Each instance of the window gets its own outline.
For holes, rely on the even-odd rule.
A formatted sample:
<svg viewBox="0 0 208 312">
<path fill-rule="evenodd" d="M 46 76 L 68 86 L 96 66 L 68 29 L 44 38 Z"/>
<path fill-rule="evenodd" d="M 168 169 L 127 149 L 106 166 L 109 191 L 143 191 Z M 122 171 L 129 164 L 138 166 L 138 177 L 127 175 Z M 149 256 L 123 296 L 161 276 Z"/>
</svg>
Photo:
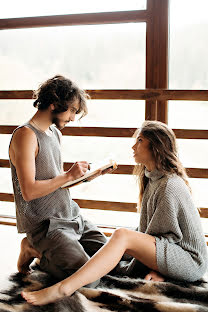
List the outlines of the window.
<svg viewBox="0 0 208 312">
<path fill-rule="evenodd" d="M 178 1 L 170 0 L 170 49 L 169 72 L 169 89 L 200 90 L 206 90 L 208 85 L 208 60 L 207 55 L 208 39 L 208 21 L 207 16 L 208 2 L 203 0 L 184 0 Z M 169 109 L 168 122 L 171 127 L 177 129 L 199 129 L 206 130 L 208 117 L 208 102 L 198 101 L 169 101 Z M 208 168 L 207 156 L 208 154 L 208 140 L 188 140 L 180 139 L 178 141 L 180 157 L 184 166 L 192 168 Z M 197 179 L 193 178 L 188 180 L 192 188 L 194 199 L 198 207 L 208 207 L 207 197 L 208 179 Z M 203 223 L 204 229 L 207 233 L 208 225 L 208 220 L 204 218 Z"/>
<path fill-rule="evenodd" d="M 137 10 L 142 10 L 146 9 L 146 0 L 131 0 L 127 1 L 123 0 L 107 0 L 103 1 L 89 0 L 88 1 L 78 0 L 74 1 L 74 2 L 66 0 L 52 1 L 44 0 L 46 1 L 36 0 L 35 5 L 31 5 L 30 1 L 24 0 L 19 0 L 18 2 L 11 0 L 7 0 L 2 7 L 0 14 L 0 18 L 11 18 L 32 16 L 57 15 L 69 14 L 82 13 L 86 13 L 118 11 Z"/>
<path fill-rule="evenodd" d="M 143 89 L 145 86 L 145 39 L 146 27 L 144 23 L 132 23 L 128 24 L 120 24 L 106 25 L 55 27 L 31 29 L 4 30 L 0 31 L 0 68 L 1 90 L 36 89 L 40 83 L 56 74 L 62 74 L 67 76 L 76 81 L 82 88 L 89 89 Z"/>
</svg>

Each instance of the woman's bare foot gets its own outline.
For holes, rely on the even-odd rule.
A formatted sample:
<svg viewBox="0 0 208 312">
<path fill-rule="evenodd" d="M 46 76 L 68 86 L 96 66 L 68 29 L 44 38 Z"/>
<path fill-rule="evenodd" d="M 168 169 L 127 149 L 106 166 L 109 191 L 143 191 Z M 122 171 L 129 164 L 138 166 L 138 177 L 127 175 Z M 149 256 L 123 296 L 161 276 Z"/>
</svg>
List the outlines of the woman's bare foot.
<svg viewBox="0 0 208 312">
<path fill-rule="evenodd" d="M 29 243 L 26 237 L 21 241 L 21 246 L 20 253 L 17 264 L 18 271 L 21 273 L 26 274 L 30 272 L 29 266 L 32 262 L 34 258 L 41 258 L 41 254 L 32 247 Z"/>
<path fill-rule="evenodd" d="M 150 271 L 150 273 L 146 275 L 144 279 L 150 281 L 156 281 L 163 282 L 165 280 L 163 276 L 159 273 L 155 271 L 151 270 L 153 271 Z"/>
<path fill-rule="evenodd" d="M 33 305 L 37 305 L 39 306 L 54 302 L 66 296 L 71 295 L 69 292 L 65 292 L 63 286 L 62 288 L 61 282 L 58 283 L 52 286 L 38 291 L 28 292 L 23 291 L 21 294 L 24 299 L 29 303 Z"/>
</svg>

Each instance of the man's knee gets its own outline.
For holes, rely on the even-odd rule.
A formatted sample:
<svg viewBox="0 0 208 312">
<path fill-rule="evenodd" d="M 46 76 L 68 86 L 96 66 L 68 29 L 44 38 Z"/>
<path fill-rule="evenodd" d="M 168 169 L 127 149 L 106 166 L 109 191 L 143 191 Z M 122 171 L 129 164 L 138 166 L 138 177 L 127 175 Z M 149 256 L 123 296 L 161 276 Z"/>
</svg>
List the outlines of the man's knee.
<svg viewBox="0 0 208 312">
<path fill-rule="evenodd" d="M 48 247 L 44 250 L 43 255 L 41 259 L 41 269 L 49 272 L 55 276 L 62 278 L 68 276 L 72 273 L 77 270 L 88 261 L 89 257 L 82 246 L 79 242 L 75 237 L 69 238 L 67 239 L 57 231 L 56 234 L 58 235 L 51 236 L 48 241 Z"/>
</svg>

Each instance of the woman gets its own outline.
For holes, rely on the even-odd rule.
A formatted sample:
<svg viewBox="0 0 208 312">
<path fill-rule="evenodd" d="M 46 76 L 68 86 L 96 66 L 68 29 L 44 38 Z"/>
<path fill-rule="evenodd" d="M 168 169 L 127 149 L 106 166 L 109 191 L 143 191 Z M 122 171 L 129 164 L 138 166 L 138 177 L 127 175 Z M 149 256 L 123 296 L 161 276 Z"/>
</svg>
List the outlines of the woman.
<svg viewBox="0 0 208 312">
<path fill-rule="evenodd" d="M 167 125 L 156 121 L 145 121 L 142 126 L 136 133 L 136 142 L 133 148 L 135 161 L 138 165 L 135 170 L 139 180 L 140 188 L 139 202 L 141 207 L 140 227 L 138 232 L 127 229 L 120 229 L 116 230 L 106 245 L 101 248 L 84 266 L 71 276 L 49 288 L 34 292 L 22 292 L 22 296 L 30 303 L 36 305 L 43 305 L 61 298 L 65 296 L 69 296 L 81 287 L 86 285 L 98 279 L 111 271 L 119 262 L 125 253 L 129 254 L 149 268 L 151 272 L 144 278 L 147 280 L 153 280 L 162 281 L 166 277 L 184 281 L 192 282 L 201 278 L 206 271 L 208 259 L 207 250 L 198 212 L 193 203 L 184 168 L 177 157 L 176 139 L 172 130 L 167 127 Z"/>
</svg>

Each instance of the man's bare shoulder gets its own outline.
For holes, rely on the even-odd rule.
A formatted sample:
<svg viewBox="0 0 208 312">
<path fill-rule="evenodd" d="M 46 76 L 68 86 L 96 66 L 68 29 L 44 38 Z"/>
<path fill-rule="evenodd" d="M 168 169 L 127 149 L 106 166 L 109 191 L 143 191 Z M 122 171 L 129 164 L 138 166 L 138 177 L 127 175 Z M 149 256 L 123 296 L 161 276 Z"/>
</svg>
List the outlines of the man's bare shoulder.
<svg viewBox="0 0 208 312">
<path fill-rule="evenodd" d="M 18 146 L 29 142 L 35 144 L 37 143 L 37 139 L 35 134 L 33 130 L 26 126 L 25 126 L 18 128 L 15 132 L 12 140 L 13 146 L 16 146 L 18 143 Z"/>
<path fill-rule="evenodd" d="M 34 153 L 35 157 L 37 155 L 38 151 L 38 145 L 36 136 L 33 130 L 26 126 L 24 126 L 17 129 L 16 130 L 13 135 L 9 149 L 9 155 L 12 162 L 15 167 L 16 167 L 16 161 L 17 157 L 23 158 L 23 156 L 29 153 Z"/>
</svg>

